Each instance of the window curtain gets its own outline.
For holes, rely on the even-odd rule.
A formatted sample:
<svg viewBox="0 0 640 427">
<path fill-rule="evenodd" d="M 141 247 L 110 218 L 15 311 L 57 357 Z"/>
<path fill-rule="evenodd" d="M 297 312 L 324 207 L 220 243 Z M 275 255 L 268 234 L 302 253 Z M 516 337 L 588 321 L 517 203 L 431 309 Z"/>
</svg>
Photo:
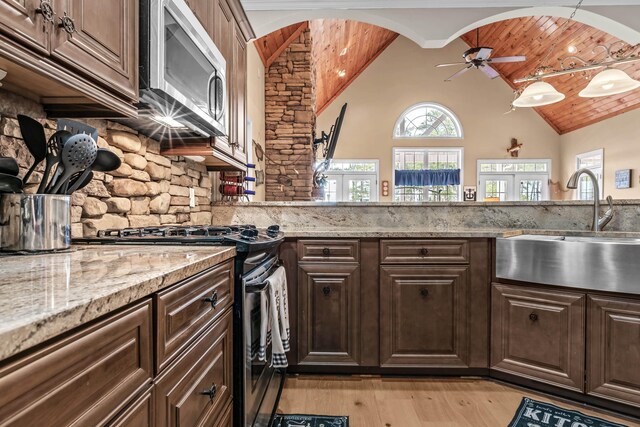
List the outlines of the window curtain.
<svg viewBox="0 0 640 427">
<path fill-rule="evenodd" d="M 451 185 L 460 185 L 460 169 L 443 169 L 439 170 L 395 170 L 395 186 L 428 186 Z"/>
</svg>

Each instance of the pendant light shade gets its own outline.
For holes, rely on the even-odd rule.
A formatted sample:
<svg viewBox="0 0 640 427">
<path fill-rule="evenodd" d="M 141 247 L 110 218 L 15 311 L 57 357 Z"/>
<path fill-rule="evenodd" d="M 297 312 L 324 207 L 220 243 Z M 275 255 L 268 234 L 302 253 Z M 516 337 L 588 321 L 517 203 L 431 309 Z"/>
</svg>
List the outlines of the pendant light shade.
<svg viewBox="0 0 640 427">
<path fill-rule="evenodd" d="M 517 99 L 513 101 L 513 106 L 518 107 L 535 107 L 547 105 L 562 101 L 565 97 L 565 95 L 557 91 L 551 84 L 541 81 L 537 81 L 528 86 Z"/>
<path fill-rule="evenodd" d="M 618 94 L 632 90 L 640 87 L 640 82 L 631 78 L 628 74 L 621 70 L 612 68 L 602 71 L 592 78 L 587 87 L 580 92 L 578 96 L 589 98 L 596 97 L 600 97 Z"/>
</svg>

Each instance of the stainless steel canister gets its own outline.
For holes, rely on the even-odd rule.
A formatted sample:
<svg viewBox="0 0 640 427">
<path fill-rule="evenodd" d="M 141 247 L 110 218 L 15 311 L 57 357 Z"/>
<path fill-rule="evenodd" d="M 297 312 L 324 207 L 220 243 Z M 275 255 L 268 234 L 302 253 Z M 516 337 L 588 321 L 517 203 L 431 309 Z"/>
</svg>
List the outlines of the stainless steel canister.
<svg viewBox="0 0 640 427">
<path fill-rule="evenodd" d="M 71 241 L 71 196 L 61 195 L 33 194 L 0 194 L 0 250 L 10 252 L 42 252 L 69 249 Z"/>
</svg>

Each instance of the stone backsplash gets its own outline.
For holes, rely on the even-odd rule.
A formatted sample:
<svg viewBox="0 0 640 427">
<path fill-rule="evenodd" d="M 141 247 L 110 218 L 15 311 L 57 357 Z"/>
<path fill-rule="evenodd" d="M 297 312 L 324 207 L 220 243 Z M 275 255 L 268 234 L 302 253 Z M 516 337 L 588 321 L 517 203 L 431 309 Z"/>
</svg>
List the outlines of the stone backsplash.
<svg viewBox="0 0 640 427">
<path fill-rule="evenodd" d="M 79 120 L 98 129 L 99 134 L 98 147 L 110 149 L 122 159 L 122 166 L 112 173 L 95 172 L 93 180 L 88 186 L 74 194 L 72 200 L 72 237 L 93 236 L 100 229 L 168 225 L 196 225 L 211 224 L 211 178 L 204 165 L 176 156 L 167 157 L 161 155 L 159 142 L 139 134 L 133 130 L 111 121 L 91 119 Z M 23 142 L 17 119 L 17 114 L 25 114 L 42 121 L 48 138 L 56 129 L 56 122 L 47 118 L 40 104 L 7 91 L 0 90 L 0 156 L 9 156 L 17 158 L 23 176 L 34 160 Z M 39 183 L 44 165 L 44 161 L 30 179 L 30 183 Z M 190 188 L 194 189 L 196 205 L 190 208 Z M 26 192 L 34 191 L 37 184 L 27 186 Z"/>
</svg>

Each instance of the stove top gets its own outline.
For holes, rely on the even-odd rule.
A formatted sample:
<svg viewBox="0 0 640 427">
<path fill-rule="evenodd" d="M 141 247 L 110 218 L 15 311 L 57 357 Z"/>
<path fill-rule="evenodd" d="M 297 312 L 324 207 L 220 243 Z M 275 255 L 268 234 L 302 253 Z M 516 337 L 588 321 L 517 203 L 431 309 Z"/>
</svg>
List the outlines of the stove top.
<svg viewBox="0 0 640 427">
<path fill-rule="evenodd" d="M 166 226 L 114 229 L 100 230 L 96 237 L 75 239 L 73 243 L 84 244 L 177 244 L 200 245 L 225 245 L 230 246 L 235 245 L 238 252 L 251 252 L 279 245 L 284 238 L 279 226 L 273 225 L 264 229 L 260 229 L 253 225 L 231 225 L 227 226 Z"/>
</svg>

